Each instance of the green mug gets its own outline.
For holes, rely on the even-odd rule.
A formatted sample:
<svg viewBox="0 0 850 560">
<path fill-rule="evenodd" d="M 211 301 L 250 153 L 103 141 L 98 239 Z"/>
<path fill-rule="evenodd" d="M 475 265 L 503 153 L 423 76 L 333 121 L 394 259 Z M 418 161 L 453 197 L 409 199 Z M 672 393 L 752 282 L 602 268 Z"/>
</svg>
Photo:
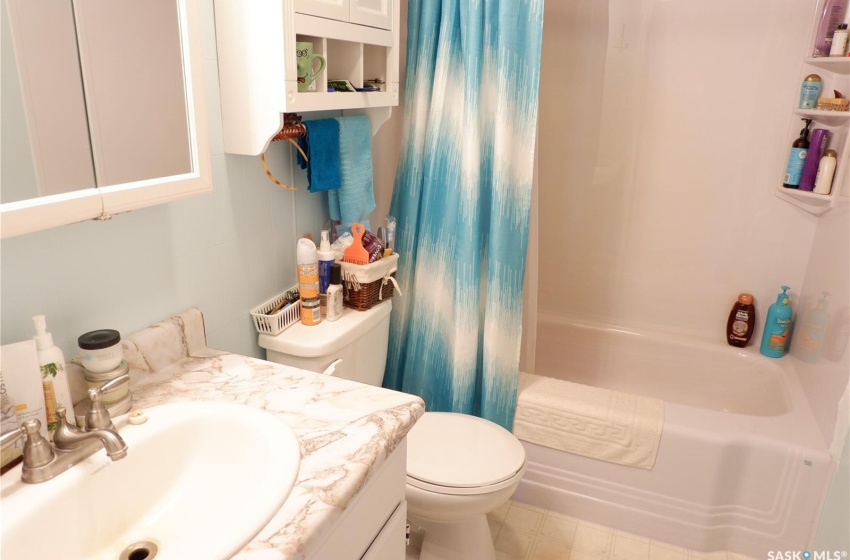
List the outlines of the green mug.
<svg viewBox="0 0 850 560">
<path fill-rule="evenodd" d="M 325 58 L 318 54 L 313 54 L 313 44 L 310 42 L 297 42 L 295 45 L 296 52 L 297 76 L 297 88 L 299 92 L 306 92 L 317 76 L 325 69 L 326 63 Z M 314 62 L 317 59 L 320 63 L 319 68 L 314 73 Z"/>
</svg>

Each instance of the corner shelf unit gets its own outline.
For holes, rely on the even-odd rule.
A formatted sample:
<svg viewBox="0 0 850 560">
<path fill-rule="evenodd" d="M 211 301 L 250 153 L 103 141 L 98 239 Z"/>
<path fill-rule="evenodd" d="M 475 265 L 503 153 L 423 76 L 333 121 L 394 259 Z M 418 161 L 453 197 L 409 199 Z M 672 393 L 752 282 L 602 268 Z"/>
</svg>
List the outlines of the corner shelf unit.
<svg viewBox="0 0 850 560">
<path fill-rule="evenodd" d="M 215 10 L 224 147 L 227 153 L 257 155 L 264 152 L 271 139 L 283 126 L 283 113 L 337 110 L 353 110 L 370 113 L 374 130 L 378 121 L 384 122 L 399 101 L 399 0 L 383 0 L 380 19 L 356 17 L 355 8 L 366 3 L 361 0 L 345 0 L 345 10 L 351 2 L 351 16 L 334 14 L 329 18 L 323 9 L 311 10 L 312 5 L 328 4 L 303 0 L 214 0 Z M 315 91 L 298 92 L 295 42 L 312 41 L 314 53 L 325 57 L 328 66 L 315 81 Z M 382 92 L 327 92 L 327 80 L 347 80 L 356 87 L 362 87 L 365 80 L 383 80 Z"/>
<path fill-rule="evenodd" d="M 837 164 L 830 193 L 825 195 L 783 187 L 781 177 L 778 181 L 775 192 L 776 196 L 816 216 L 824 214 L 836 205 L 839 199 L 846 199 L 850 194 L 850 172 L 847 167 L 850 162 L 850 139 L 847 134 L 850 129 L 850 112 L 814 110 L 795 108 L 791 111 L 795 116 L 790 123 L 786 148 L 797 138 L 803 125 L 799 119 L 806 118 L 813 119 L 811 129 L 822 128 L 829 130 L 829 139 L 826 148 L 835 150 L 837 154 Z M 804 78 L 810 74 L 818 74 L 823 80 L 822 96 L 829 97 L 833 90 L 838 90 L 845 96 L 850 97 L 850 57 L 813 57 L 809 56 L 804 58 L 798 83 L 796 84 L 797 92 Z M 813 50 L 819 20 L 816 14 L 812 22 L 807 46 L 810 54 Z M 818 5 L 817 14 L 821 14 L 822 0 Z"/>
</svg>

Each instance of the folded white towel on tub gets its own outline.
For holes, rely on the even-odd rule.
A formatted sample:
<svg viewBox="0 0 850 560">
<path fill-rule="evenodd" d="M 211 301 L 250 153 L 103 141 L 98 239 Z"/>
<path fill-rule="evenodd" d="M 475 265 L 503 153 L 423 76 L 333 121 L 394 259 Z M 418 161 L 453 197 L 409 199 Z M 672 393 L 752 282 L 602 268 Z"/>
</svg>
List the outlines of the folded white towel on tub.
<svg viewBox="0 0 850 560">
<path fill-rule="evenodd" d="M 656 399 L 520 372 L 517 407 L 512 432 L 520 439 L 540 445 L 609 462 L 651 470 L 655 462 L 663 426 L 663 401 Z"/>
</svg>

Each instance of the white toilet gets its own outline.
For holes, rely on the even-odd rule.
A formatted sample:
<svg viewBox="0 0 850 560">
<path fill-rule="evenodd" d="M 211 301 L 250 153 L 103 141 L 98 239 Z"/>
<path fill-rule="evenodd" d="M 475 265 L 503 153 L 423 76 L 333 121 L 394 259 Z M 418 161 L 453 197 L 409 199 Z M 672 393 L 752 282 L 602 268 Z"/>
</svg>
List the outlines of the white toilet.
<svg viewBox="0 0 850 560">
<path fill-rule="evenodd" d="M 508 431 L 492 422 L 469 415 L 453 413 L 427 412 L 408 433 L 407 480 L 406 498 L 410 520 L 426 530 L 419 560 L 495 560 L 495 553 L 486 515 L 510 499 L 525 470 L 526 456 L 521 443 Z M 267 360 L 316 372 L 324 372 L 337 361 L 332 375 L 374 385 L 381 386 L 386 360 L 391 300 L 363 312 L 346 309 L 341 319 L 312 326 L 297 323 L 275 336 L 260 334 L 259 345 L 267 350 Z"/>
</svg>

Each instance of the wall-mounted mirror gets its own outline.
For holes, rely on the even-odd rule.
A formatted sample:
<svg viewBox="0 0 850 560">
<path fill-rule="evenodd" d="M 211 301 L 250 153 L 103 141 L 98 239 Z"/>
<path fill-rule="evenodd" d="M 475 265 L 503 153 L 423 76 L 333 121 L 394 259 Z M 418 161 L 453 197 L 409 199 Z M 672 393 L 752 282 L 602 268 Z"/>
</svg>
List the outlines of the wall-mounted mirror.
<svg viewBox="0 0 850 560">
<path fill-rule="evenodd" d="M 0 95 L 2 123 L 0 174 L 0 229 L 5 237 L 175 200 L 211 190 L 203 92 L 200 26 L 197 0 L 3 0 L 0 15 Z"/>
</svg>

